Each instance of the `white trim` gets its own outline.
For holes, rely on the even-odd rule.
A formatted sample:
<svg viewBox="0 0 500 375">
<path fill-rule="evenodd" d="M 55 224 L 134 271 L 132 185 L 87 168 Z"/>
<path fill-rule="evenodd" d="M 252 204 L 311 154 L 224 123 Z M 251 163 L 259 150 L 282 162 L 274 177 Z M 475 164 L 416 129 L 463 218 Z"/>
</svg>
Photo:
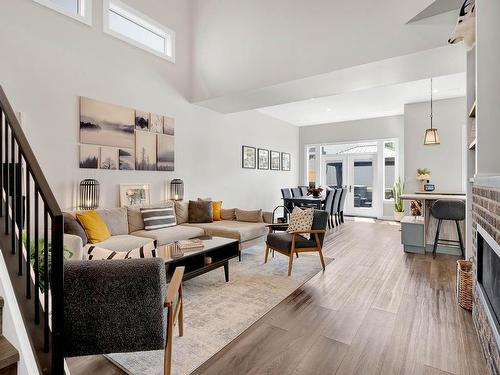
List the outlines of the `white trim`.
<svg viewBox="0 0 500 375">
<path fill-rule="evenodd" d="M 73 13 L 67 10 L 50 0 L 32 0 L 32 1 L 48 8 L 69 17 L 87 25 L 92 27 L 92 0 L 78 0 L 78 6 L 79 10 L 78 14 Z"/>
<path fill-rule="evenodd" d="M 175 64 L 176 36 L 174 31 L 118 0 L 103 0 L 103 32 L 127 43 L 151 53 Z M 165 39 L 165 53 L 162 53 L 148 46 L 126 36 L 111 29 L 109 25 L 109 13 L 111 11 L 133 22 L 147 30 Z"/>
</svg>

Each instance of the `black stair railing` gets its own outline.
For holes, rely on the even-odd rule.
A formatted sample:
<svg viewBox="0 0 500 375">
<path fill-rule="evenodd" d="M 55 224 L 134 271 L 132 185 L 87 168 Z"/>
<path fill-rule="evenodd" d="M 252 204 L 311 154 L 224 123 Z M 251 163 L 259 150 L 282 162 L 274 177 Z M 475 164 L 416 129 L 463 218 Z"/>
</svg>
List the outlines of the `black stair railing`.
<svg viewBox="0 0 500 375">
<path fill-rule="evenodd" d="M 0 86 L 0 229 L 0 246 L 10 277 L 39 369 L 42 374 L 64 374 L 64 359 L 62 346 L 64 321 L 63 310 L 63 215 L 2 87 Z"/>
</svg>

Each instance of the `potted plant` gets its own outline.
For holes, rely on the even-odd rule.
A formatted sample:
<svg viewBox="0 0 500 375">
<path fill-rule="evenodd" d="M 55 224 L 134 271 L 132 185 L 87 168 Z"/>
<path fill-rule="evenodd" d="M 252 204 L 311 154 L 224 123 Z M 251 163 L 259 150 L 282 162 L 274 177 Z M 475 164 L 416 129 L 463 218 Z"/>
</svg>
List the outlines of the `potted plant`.
<svg viewBox="0 0 500 375">
<path fill-rule="evenodd" d="M 316 187 L 318 188 L 309 188 L 308 190 L 308 194 L 306 195 L 313 195 L 313 197 L 320 197 L 323 190 L 321 187 Z"/>
<path fill-rule="evenodd" d="M 420 181 L 420 191 L 424 192 L 424 186 L 426 181 L 430 179 L 430 177 L 431 171 L 427 168 L 418 168 L 416 174 L 417 179 Z"/>
<path fill-rule="evenodd" d="M 398 178 L 398 180 L 394 185 L 392 189 L 392 193 L 394 198 L 394 219 L 398 222 L 402 220 L 405 215 L 404 208 L 403 200 L 401 198 L 402 193 L 403 195 L 404 187 L 404 182 L 400 179 L 402 178 Z"/>
</svg>

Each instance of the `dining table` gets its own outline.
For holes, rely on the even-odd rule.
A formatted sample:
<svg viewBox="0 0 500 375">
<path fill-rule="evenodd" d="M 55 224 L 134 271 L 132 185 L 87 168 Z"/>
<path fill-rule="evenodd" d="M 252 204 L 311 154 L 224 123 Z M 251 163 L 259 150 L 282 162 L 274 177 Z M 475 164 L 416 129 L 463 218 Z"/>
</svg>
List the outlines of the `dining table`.
<svg viewBox="0 0 500 375">
<path fill-rule="evenodd" d="M 319 210 L 321 210 L 326 198 L 325 196 L 313 197 L 315 196 L 302 196 L 298 197 L 294 197 L 282 198 L 284 202 L 285 207 L 287 207 L 289 202 L 290 203 L 295 207 L 296 206 L 302 207 L 301 206 L 313 207 Z"/>
</svg>

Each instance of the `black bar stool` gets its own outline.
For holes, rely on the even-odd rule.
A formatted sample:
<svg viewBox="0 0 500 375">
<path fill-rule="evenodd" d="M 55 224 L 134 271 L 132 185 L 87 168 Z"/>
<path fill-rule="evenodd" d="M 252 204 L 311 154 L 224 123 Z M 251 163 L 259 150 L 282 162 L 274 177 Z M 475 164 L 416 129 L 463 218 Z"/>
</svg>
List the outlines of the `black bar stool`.
<svg viewBox="0 0 500 375">
<path fill-rule="evenodd" d="M 451 246 L 460 248 L 461 250 L 462 257 L 464 257 L 464 247 L 459 222 L 465 219 L 465 204 L 463 201 L 449 200 L 436 200 L 432 206 L 431 211 L 432 216 L 438 219 L 437 229 L 433 249 L 433 256 L 435 259 L 438 244 Z M 455 221 L 459 241 L 454 240 L 442 239 L 438 236 L 440 235 L 441 224 L 443 220 Z"/>
</svg>

